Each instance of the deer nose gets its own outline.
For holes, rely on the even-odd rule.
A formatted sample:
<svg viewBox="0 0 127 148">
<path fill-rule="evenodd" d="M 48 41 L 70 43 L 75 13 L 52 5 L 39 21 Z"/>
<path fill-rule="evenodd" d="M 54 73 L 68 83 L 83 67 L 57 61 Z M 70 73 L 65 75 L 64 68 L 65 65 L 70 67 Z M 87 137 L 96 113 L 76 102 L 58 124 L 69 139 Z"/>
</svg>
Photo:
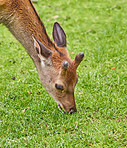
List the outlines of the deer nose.
<svg viewBox="0 0 127 148">
<path fill-rule="evenodd" d="M 77 111 L 76 107 L 74 107 L 70 109 L 69 113 L 71 114 L 75 112 L 77 112 Z"/>
</svg>

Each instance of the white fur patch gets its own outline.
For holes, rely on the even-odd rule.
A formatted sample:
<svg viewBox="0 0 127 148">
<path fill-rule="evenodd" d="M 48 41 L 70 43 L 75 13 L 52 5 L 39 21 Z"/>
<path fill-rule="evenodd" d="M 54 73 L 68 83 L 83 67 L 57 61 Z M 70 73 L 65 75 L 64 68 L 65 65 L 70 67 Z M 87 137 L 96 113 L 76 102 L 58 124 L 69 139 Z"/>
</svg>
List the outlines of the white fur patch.
<svg viewBox="0 0 127 148">
<path fill-rule="evenodd" d="M 44 67 L 45 67 L 45 63 L 46 59 L 40 54 L 38 54 L 39 59 L 40 57 L 41 62 L 41 66 Z"/>
<path fill-rule="evenodd" d="M 41 60 L 41 66 L 44 67 L 45 67 L 45 65 L 44 61 Z"/>
</svg>

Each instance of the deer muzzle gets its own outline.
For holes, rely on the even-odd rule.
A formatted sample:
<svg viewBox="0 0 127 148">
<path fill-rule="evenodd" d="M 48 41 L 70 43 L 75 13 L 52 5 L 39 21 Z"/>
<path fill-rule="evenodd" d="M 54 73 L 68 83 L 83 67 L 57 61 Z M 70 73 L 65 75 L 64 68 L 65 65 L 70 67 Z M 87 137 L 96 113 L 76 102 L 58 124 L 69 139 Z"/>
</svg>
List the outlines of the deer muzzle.
<svg viewBox="0 0 127 148">
<path fill-rule="evenodd" d="M 71 114 L 77 112 L 76 106 L 73 107 L 69 109 L 65 109 L 63 106 L 63 105 L 58 104 L 58 107 L 60 111 L 64 110 L 64 113 L 70 113 Z"/>
</svg>

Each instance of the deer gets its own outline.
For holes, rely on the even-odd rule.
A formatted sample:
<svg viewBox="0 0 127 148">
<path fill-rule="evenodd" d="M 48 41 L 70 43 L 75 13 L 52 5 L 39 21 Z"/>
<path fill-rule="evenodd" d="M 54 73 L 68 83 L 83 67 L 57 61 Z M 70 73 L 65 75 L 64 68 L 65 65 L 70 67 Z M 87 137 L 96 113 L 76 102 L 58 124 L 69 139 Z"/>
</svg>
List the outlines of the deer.
<svg viewBox="0 0 127 148">
<path fill-rule="evenodd" d="M 75 87 L 78 81 L 78 76 L 76 70 L 80 63 L 83 59 L 84 57 L 84 53 L 82 52 L 78 53 L 73 60 L 70 58 L 69 53 L 67 49 L 67 44 L 66 35 L 63 29 L 60 24 L 61 23 L 56 22 L 54 23 L 52 32 L 53 38 L 54 41 L 51 40 L 48 35 L 46 31 L 46 29 L 37 12 L 34 6 L 31 1 L 32 0 L 0 0 L 0 23 L 4 24 L 14 36 L 23 46 L 26 50 L 30 57 L 31 57 L 36 68 L 41 82 L 44 87 L 51 97 L 57 102 L 58 106 L 59 109 L 71 114 L 77 111 L 74 93 Z"/>
</svg>

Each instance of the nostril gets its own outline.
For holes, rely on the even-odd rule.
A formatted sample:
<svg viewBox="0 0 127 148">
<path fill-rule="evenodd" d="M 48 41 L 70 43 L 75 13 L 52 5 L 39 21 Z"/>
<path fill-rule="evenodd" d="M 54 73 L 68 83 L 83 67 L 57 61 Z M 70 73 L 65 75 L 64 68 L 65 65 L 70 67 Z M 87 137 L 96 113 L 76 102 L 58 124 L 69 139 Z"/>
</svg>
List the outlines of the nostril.
<svg viewBox="0 0 127 148">
<path fill-rule="evenodd" d="M 77 109 L 75 107 L 70 109 L 70 114 L 75 113 L 73 112 L 77 112 Z"/>
</svg>

